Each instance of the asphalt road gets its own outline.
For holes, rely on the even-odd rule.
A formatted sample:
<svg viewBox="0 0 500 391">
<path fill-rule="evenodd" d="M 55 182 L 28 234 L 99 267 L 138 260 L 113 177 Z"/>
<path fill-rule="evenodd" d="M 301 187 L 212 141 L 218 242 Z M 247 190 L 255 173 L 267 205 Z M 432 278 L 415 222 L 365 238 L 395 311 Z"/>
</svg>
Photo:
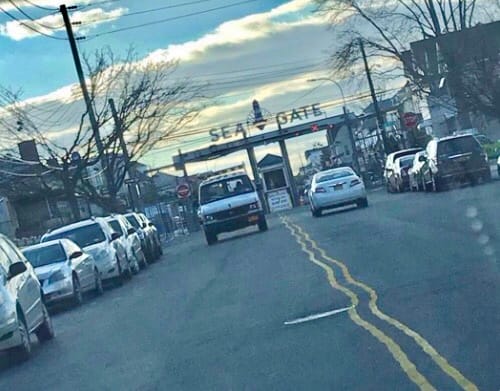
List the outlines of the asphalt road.
<svg viewBox="0 0 500 391">
<path fill-rule="evenodd" d="M 250 230 L 227 236 L 217 246 L 207 247 L 200 234 L 168 248 L 163 259 L 122 287 L 110 290 L 102 297 L 89 299 L 84 306 L 54 314 L 57 339 L 43 346 L 36 346 L 32 360 L 14 367 L 0 356 L 0 390 L 219 390 L 223 389 L 274 390 L 403 390 L 430 389 L 443 390 L 478 389 L 496 391 L 500 389 L 500 344 L 499 211 L 500 181 L 485 185 L 434 194 L 386 194 L 382 191 L 370 193 L 368 209 L 346 209 L 314 220 L 307 209 L 301 208 L 270 219 L 270 231 L 260 234 Z M 322 319 L 288 326 L 283 322 L 346 307 L 351 309 Z"/>
</svg>

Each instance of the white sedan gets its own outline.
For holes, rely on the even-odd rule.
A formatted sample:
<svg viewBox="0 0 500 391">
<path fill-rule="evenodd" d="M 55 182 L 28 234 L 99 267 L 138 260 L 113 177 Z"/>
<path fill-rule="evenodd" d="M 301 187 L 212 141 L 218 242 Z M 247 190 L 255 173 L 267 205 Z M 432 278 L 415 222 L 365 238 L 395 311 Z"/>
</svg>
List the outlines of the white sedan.
<svg viewBox="0 0 500 391">
<path fill-rule="evenodd" d="M 311 211 L 313 216 L 317 217 L 321 216 L 323 210 L 354 204 L 360 207 L 367 207 L 368 203 L 366 191 L 364 184 L 360 177 L 349 167 L 342 167 L 319 172 L 314 175 L 309 192 L 309 198 Z"/>
</svg>

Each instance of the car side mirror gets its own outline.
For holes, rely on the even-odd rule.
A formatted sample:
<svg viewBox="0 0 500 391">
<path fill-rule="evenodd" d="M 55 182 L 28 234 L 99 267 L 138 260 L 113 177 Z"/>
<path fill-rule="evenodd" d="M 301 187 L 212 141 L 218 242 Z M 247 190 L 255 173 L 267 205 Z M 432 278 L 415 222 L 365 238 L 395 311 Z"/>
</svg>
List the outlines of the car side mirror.
<svg viewBox="0 0 500 391">
<path fill-rule="evenodd" d="M 81 251 L 77 251 L 73 252 L 70 256 L 70 260 L 78 258 L 82 256 L 83 256 L 83 252 Z"/>
<path fill-rule="evenodd" d="M 425 162 L 427 161 L 427 157 L 423 155 L 421 155 L 418 160 L 420 161 L 418 162 Z"/>
<path fill-rule="evenodd" d="M 20 261 L 21 262 L 17 262 L 10 265 L 9 270 L 8 278 L 10 279 L 15 277 L 23 273 L 27 270 L 26 264 L 25 263 Z"/>
<path fill-rule="evenodd" d="M 111 241 L 114 241 L 118 239 L 119 237 L 120 239 L 120 234 L 117 232 L 113 232 L 111 235 Z"/>
<path fill-rule="evenodd" d="M 127 233 L 128 235 L 132 235 L 132 234 L 136 233 L 136 232 L 135 228 L 132 227 L 128 229 Z"/>
</svg>

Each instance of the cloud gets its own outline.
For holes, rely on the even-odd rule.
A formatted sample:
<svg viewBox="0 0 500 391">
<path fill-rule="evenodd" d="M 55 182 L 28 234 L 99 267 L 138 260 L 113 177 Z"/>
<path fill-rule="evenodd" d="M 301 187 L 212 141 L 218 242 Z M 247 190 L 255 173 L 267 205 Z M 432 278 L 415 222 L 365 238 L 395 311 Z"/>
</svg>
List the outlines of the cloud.
<svg viewBox="0 0 500 391">
<path fill-rule="evenodd" d="M 293 0 L 266 12 L 249 15 L 245 17 L 223 23 L 212 32 L 203 36 L 196 40 L 180 44 L 174 44 L 165 49 L 161 49 L 151 53 L 146 60 L 163 61 L 170 59 L 175 59 L 183 61 L 188 61 L 198 59 L 210 49 L 220 46 L 236 46 L 251 41 L 264 38 L 276 33 L 303 25 L 319 25 L 327 23 L 326 17 L 317 15 L 313 15 L 308 12 L 310 8 L 314 3 L 312 0 Z M 280 17 L 287 16 L 288 20 L 280 23 Z"/>
<path fill-rule="evenodd" d="M 29 38 L 39 37 L 40 35 L 37 31 L 53 36 L 56 32 L 65 30 L 62 16 L 58 13 L 39 18 L 33 21 L 28 19 L 21 19 L 17 21 L 12 20 L 0 25 L 0 35 L 8 37 L 13 40 L 18 41 Z M 86 11 L 77 11 L 72 14 L 72 19 L 81 22 L 81 25 L 75 25 L 74 30 L 77 31 L 83 29 L 87 30 L 95 27 L 103 23 L 115 20 L 121 17 L 128 10 L 122 7 L 108 11 L 101 8 L 97 8 Z"/>
</svg>

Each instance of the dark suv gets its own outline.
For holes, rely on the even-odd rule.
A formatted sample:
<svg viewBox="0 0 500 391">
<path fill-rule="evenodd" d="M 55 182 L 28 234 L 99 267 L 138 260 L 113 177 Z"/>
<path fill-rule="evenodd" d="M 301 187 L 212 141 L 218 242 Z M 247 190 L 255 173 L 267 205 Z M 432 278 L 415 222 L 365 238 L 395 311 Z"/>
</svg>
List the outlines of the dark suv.
<svg viewBox="0 0 500 391">
<path fill-rule="evenodd" d="M 462 182 L 476 183 L 480 181 L 487 181 L 491 180 L 491 173 L 486 154 L 477 140 L 471 135 L 463 135 L 431 140 L 428 144 L 426 150 L 426 155 L 419 158 L 426 161 L 422 169 L 423 180 L 425 184 L 426 190 L 438 191 L 453 183 Z"/>
</svg>

